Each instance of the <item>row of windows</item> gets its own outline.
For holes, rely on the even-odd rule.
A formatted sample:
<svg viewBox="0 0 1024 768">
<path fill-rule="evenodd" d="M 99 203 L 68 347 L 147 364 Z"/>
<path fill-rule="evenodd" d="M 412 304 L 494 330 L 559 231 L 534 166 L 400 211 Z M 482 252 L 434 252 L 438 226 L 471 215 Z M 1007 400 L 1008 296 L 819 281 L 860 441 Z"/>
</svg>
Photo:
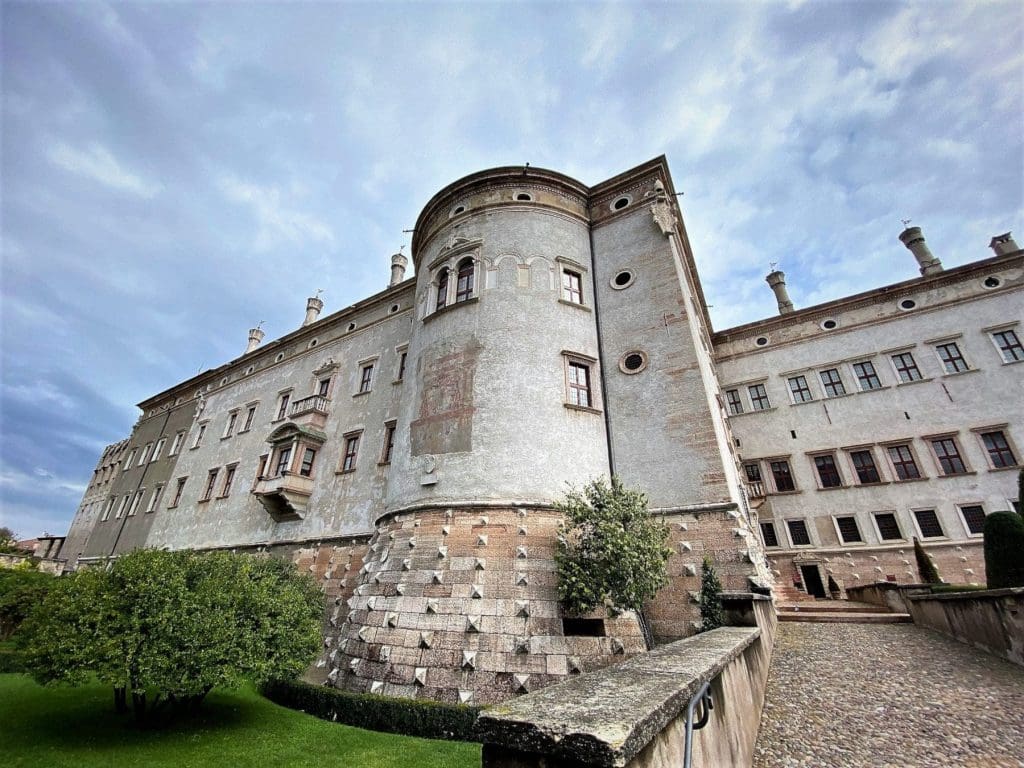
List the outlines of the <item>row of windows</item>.
<svg viewBox="0 0 1024 768">
<path fill-rule="evenodd" d="M 924 539 L 949 538 L 935 509 L 917 509 L 909 511 L 913 529 L 908 529 L 905 522 L 901 524 L 899 515 L 891 510 L 871 513 L 870 518 L 874 527 L 873 531 L 879 542 L 890 542 L 907 541 L 912 535 Z M 761 521 L 760 526 L 763 540 L 766 548 L 814 546 L 806 519 L 802 518 L 786 519 L 784 530 L 789 539 L 786 543 L 782 541 L 775 521 Z M 835 515 L 831 518 L 838 538 L 844 544 L 861 544 L 866 542 L 862 532 L 862 517 L 857 515 Z M 970 503 L 956 505 L 965 534 L 970 537 L 982 536 L 986 512 L 982 504 Z"/>
<path fill-rule="evenodd" d="M 863 446 L 835 451 L 817 452 L 809 455 L 819 489 L 841 488 L 850 485 L 870 485 L 893 481 L 912 481 L 924 478 L 912 440 L 880 445 L 888 464 L 888 479 L 882 473 L 875 446 Z M 788 457 L 780 457 L 745 461 L 743 465 L 750 495 L 759 498 L 768 493 L 796 492 L 797 488 Z M 962 451 L 958 435 L 950 434 L 925 438 L 939 476 L 951 476 L 965 474 L 971 471 Z M 987 460 L 989 469 L 997 470 L 1018 467 L 1018 457 L 1005 429 L 982 428 L 973 431 Z M 845 456 L 845 471 L 841 466 L 844 462 L 836 456 Z M 764 482 L 766 476 L 770 481 L 770 486 Z"/>
<path fill-rule="evenodd" d="M 119 519 L 125 516 L 131 517 L 136 515 L 143 499 L 147 495 L 147 490 L 144 486 L 133 492 L 129 492 L 120 497 L 114 495 L 107 500 L 102 511 L 100 522 L 109 520 L 112 511 L 116 508 L 115 518 Z M 145 509 L 146 513 L 151 513 L 155 511 L 159 502 L 164 487 L 164 483 L 158 483 L 154 487 L 150 495 L 148 503 Z"/>
<path fill-rule="evenodd" d="M 475 297 L 477 281 L 476 273 L 477 263 L 469 256 L 458 262 L 454 269 L 445 266 L 438 271 L 433 281 L 433 313 L 457 304 L 466 302 Z M 585 305 L 582 272 L 580 268 L 563 267 L 561 273 L 560 295 L 562 300 L 568 303 L 582 306 Z"/>
<path fill-rule="evenodd" d="M 856 381 L 856 391 L 865 392 L 885 387 L 873 360 L 866 359 L 817 371 L 821 396 L 827 399 L 843 396 L 850 393 L 846 383 Z M 728 412 L 732 415 L 742 415 L 748 408 L 752 411 L 769 410 L 772 406 L 764 382 L 746 385 L 746 404 L 740 388 L 727 389 L 725 393 Z M 962 373 L 973 370 L 955 339 L 934 344 L 934 351 L 943 373 L 947 375 Z M 899 385 L 925 380 L 912 351 L 910 349 L 889 354 L 894 379 Z M 988 334 L 1005 363 L 1024 362 L 1024 349 L 1015 330 L 1003 329 Z M 807 373 L 787 377 L 787 390 L 791 404 L 800 404 L 817 399 L 811 383 L 815 378 Z"/>
</svg>

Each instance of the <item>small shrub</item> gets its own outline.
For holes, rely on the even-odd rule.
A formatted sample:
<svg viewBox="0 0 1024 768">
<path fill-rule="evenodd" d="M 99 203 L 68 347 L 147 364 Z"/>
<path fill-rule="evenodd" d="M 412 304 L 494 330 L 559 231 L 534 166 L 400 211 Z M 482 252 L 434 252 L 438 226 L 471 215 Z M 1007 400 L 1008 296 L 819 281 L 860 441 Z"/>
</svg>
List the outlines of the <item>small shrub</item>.
<svg viewBox="0 0 1024 768">
<path fill-rule="evenodd" d="M 914 551 L 919 575 L 922 583 L 927 584 L 941 584 L 943 583 L 934 564 L 918 539 L 914 536 Z"/>
<path fill-rule="evenodd" d="M 262 685 L 261 692 L 265 697 L 282 706 L 303 711 L 316 717 L 370 730 L 380 731 L 424 738 L 464 741 L 477 741 L 473 734 L 473 726 L 481 708 L 470 706 L 446 704 L 420 699 L 410 699 L 346 692 L 330 687 L 314 685 L 300 681 L 285 681 L 275 680 Z"/>
<path fill-rule="evenodd" d="M 721 597 L 722 587 L 710 559 L 706 555 L 702 562 L 701 587 L 699 599 L 701 618 L 701 632 L 706 632 L 724 625 L 724 615 Z"/>
<path fill-rule="evenodd" d="M 1021 516 L 1011 512 L 994 512 L 986 517 L 983 530 L 985 562 L 988 588 L 1024 587 L 1024 520 Z"/>
</svg>

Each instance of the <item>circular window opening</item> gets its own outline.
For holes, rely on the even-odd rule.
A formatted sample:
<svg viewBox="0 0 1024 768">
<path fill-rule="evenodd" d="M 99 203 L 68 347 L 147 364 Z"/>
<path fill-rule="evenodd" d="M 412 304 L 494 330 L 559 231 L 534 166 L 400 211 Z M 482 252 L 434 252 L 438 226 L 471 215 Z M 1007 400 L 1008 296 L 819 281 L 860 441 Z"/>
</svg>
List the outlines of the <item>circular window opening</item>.
<svg viewBox="0 0 1024 768">
<path fill-rule="evenodd" d="M 223 377 L 220 382 L 220 386 L 225 386 L 228 382 L 228 377 Z"/>
<path fill-rule="evenodd" d="M 620 290 L 626 288 L 634 282 L 635 276 L 630 270 L 622 270 L 612 277 L 611 288 Z"/>
<path fill-rule="evenodd" d="M 905 299 L 899 302 L 899 308 L 903 310 L 910 310 L 914 309 L 917 305 L 915 300 L 910 299 Z"/>
<path fill-rule="evenodd" d="M 275 362 L 279 362 L 284 359 L 284 354 L 282 351 L 280 354 L 279 352 L 275 358 Z"/>
<path fill-rule="evenodd" d="M 631 200 L 630 196 L 622 196 L 614 201 L 611 206 L 613 210 L 622 210 L 630 204 Z"/>
<path fill-rule="evenodd" d="M 389 311 L 390 313 L 394 313 L 399 311 L 401 305 L 397 304 L 393 304 L 395 305 L 392 305 Z"/>
<path fill-rule="evenodd" d="M 992 276 L 988 276 L 983 282 L 983 286 L 986 288 L 991 289 L 999 287 L 1001 285 L 1001 281 L 998 277 Z"/>
<path fill-rule="evenodd" d="M 834 329 L 838 326 L 838 322 L 834 319 L 825 319 L 820 325 L 821 328 L 825 330 L 830 330 Z"/>
<path fill-rule="evenodd" d="M 452 215 L 458 215 L 465 212 L 466 208 L 463 204 L 455 207 L 452 211 Z"/>
<path fill-rule="evenodd" d="M 635 374 L 644 370 L 647 365 L 647 357 L 643 352 L 637 351 L 629 351 L 619 360 L 619 366 L 621 371 L 627 374 Z"/>
<path fill-rule="evenodd" d="M 251 375 L 254 371 L 254 366 L 249 366 L 246 370 L 246 375 Z"/>
<path fill-rule="evenodd" d="M 318 345 L 318 340 L 319 339 L 315 338 L 309 341 L 308 348 L 312 348 Z"/>
<path fill-rule="evenodd" d="M 769 341 L 767 337 L 761 336 L 756 339 L 755 344 L 758 346 L 763 346 L 767 345 Z"/>
<path fill-rule="evenodd" d="M 348 325 L 347 330 L 348 331 L 350 332 L 356 329 L 356 322 L 353 322 Z"/>
<path fill-rule="evenodd" d="M 532 195 L 528 193 L 518 193 L 515 198 L 518 201 L 533 201 Z"/>
</svg>

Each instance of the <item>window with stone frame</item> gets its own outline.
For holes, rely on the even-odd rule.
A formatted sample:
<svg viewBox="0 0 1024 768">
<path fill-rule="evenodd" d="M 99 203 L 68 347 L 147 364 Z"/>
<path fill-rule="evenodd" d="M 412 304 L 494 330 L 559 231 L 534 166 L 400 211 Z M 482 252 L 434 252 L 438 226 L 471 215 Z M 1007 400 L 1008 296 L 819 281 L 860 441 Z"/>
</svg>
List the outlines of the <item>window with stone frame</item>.
<svg viewBox="0 0 1024 768">
<path fill-rule="evenodd" d="M 805 519 L 791 519 L 786 521 L 787 526 L 791 542 L 793 546 L 808 546 L 812 544 Z"/>
<path fill-rule="evenodd" d="M 181 477 L 176 479 L 176 486 L 173 498 L 168 508 L 173 508 L 177 507 L 182 497 L 185 486 L 187 481 L 187 477 Z"/>
<path fill-rule="evenodd" d="M 464 302 L 473 297 L 474 285 L 475 266 L 472 258 L 468 257 L 461 260 L 458 265 L 455 304 Z"/>
<path fill-rule="evenodd" d="M 207 481 L 204 492 L 200 500 L 204 502 L 210 500 L 213 496 L 216 483 L 219 472 L 219 468 L 215 468 L 208 471 Z"/>
<path fill-rule="evenodd" d="M 979 433 L 981 440 L 989 460 L 990 466 L 995 469 L 1015 467 L 1019 464 L 1004 432 L 1000 430 L 992 430 Z"/>
<path fill-rule="evenodd" d="M 871 484 L 876 484 L 881 482 L 881 478 L 874 460 L 874 457 L 870 449 L 863 449 L 859 450 L 853 450 L 849 452 L 850 459 L 858 479 L 858 483 L 862 485 Z"/>
<path fill-rule="evenodd" d="M 345 444 L 341 468 L 340 472 L 355 472 L 361 431 L 355 433 L 351 433 L 345 436 Z"/>
<path fill-rule="evenodd" d="M 983 505 L 958 505 L 959 510 L 969 535 L 976 536 L 982 536 L 984 529 L 984 524 L 986 515 Z"/>
<path fill-rule="evenodd" d="M 136 515 L 146 489 L 143 487 L 136 491 L 126 516 L 132 517 Z"/>
<path fill-rule="evenodd" d="M 385 434 L 380 464 L 385 465 L 390 464 L 394 446 L 394 439 L 396 427 L 396 422 L 392 421 L 385 423 Z"/>
<path fill-rule="evenodd" d="M 750 397 L 752 409 L 756 411 L 771 409 L 771 405 L 764 383 L 753 384 L 748 386 L 748 393 Z"/>
<path fill-rule="evenodd" d="M 777 534 L 773 522 L 763 521 L 765 522 L 760 522 L 760 526 L 765 547 L 776 547 L 780 546 Z"/>
<path fill-rule="evenodd" d="M 880 540 L 885 541 L 902 540 L 904 537 L 901 531 L 895 514 L 890 512 L 881 512 L 873 514 L 879 534 Z"/>
<path fill-rule="evenodd" d="M 130 452 L 127 459 L 124 464 L 123 471 L 126 472 L 130 469 L 137 455 L 138 449 L 134 447 Z M 201 433 L 200 436 L 201 439 Z"/>
<path fill-rule="evenodd" d="M 192 449 L 198 449 L 201 445 L 203 439 L 207 428 L 207 422 L 202 422 L 198 424 L 198 430 L 193 444 Z"/>
<path fill-rule="evenodd" d="M 837 488 L 843 485 L 841 476 L 833 454 L 821 454 L 813 457 L 813 460 L 821 488 Z"/>
<path fill-rule="evenodd" d="M 303 449 L 302 458 L 299 471 L 299 475 L 305 477 L 311 477 L 317 450 L 306 445 Z"/>
<path fill-rule="evenodd" d="M 738 415 L 744 413 L 743 404 L 739 392 L 735 389 L 731 389 L 725 391 L 728 410 L 730 415 Z"/>
<path fill-rule="evenodd" d="M 1024 361 L 1024 345 L 1022 345 L 1014 328 L 991 332 L 990 336 L 1005 363 L 1010 363 Z"/>
<path fill-rule="evenodd" d="M 113 508 L 117 498 L 111 497 L 108 501 L 104 508 L 101 516 L 100 521 L 103 522 L 109 519 L 110 514 Z"/>
<path fill-rule="evenodd" d="M 225 498 L 229 496 L 237 468 L 237 464 L 232 464 L 225 467 L 225 474 L 219 498 Z"/>
<path fill-rule="evenodd" d="M 291 470 L 292 454 L 292 445 L 286 445 L 281 447 L 277 451 L 273 477 L 280 477 Z"/>
<path fill-rule="evenodd" d="M 291 396 L 291 390 L 283 392 L 279 395 L 278 408 L 276 420 L 282 420 L 286 418 L 288 413 L 288 408 Z"/>
<path fill-rule="evenodd" d="M 263 454 L 258 457 L 256 479 L 257 481 L 265 479 L 267 470 L 269 464 L 270 454 Z"/>
<path fill-rule="evenodd" d="M 909 443 L 886 446 L 887 450 L 896 478 L 901 481 L 921 479 L 921 475 L 916 463 L 914 455 Z"/>
<path fill-rule="evenodd" d="M 951 341 L 942 343 L 935 345 L 936 352 L 943 366 L 945 373 L 950 374 L 965 372 L 970 369 L 959 348 L 956 342 Z"/>
<path fill-rule="evenodd" d="M 940 468 L 940 472 L 944 476 L 964 474 L 968 471 L 956 440 L 953 436 L 930 439 L 930 444 Z"/>
<path fill-rule="evenodd" d="M 248 408 L 246 417 L 242 428 L 239 432 L 247 432 L 251 427 L 253 423 L 258 405 L 250 405 Z"/>
<path fill-rule="evenodd" d="M 855 516 L 835 516 L 835 522 L 840 538 L 843 543 L 862 543 L 863 541 Z"/>
<path fill-rule="evenodd" d="M 814 399 L 806 380 L 806 376 L 800 375 L 788 378 L 788 383 L 793 403 L 800 403 L 812 401 Z"/>
<path fill-rule="evenodd" d="M 228 414 L 228 419 L 224 433 L 222 438 L 230 438 L 233 434 L 237 421 L 238 413 L 237 411 L 233 411 Z"/>
<path fill-rule="evenodd" d="M 861 390 L 866 391 L 883 388 L 872 361 L 861 361 L 853 363 L 852 367 Z"/>
<path fill-rule="evenodd" d="M 164 446 L 166 442 L 166 438 L 160 438 L 156 443 L 150 460 L 150 464 L 156 462 L 160 457 Z"/>
<path fill-rule="evenodd" d="M 184 440 L 185 435 L 185 431 L 178 431 L 176 434 L 172 442 L 171 448 L 168 455 L 173 456 L 178 453 Z"/>
<path fill-rule="evenodd" d="M 891 356 L 891 358 L 894 368 L 901 383 L 908 383 L 922 380 L 923 378 L 911 352 L 902 352 Z"/>
<path fill-rule="evenodd" d="M 945 536 L 945 535 L 938 517 L 934 509 L 921 509 L 912 511 L 922 538 L 940 538 Z"/>
<path fill-rule="evenodd" d="M 449 277 L 449 269 L 445 267 L 439 271 L 436 285 L 435 302 L 435 311 L 443 309 L 447 304 L 447 300 Z"/>
<path fill-rule="evenodd" d="M 795 490 L 795 483 L 790 468 L 788 460 L 784 459 L 775 459 L 769 461 L 769 467 L 772 475 L 775 491 L 781 493 L 790 492 Z"/>
<path fill-rule="evenodd" d="M 404 381 L 407 359 L 407 351 L 403 349 L 399 351 L 399 361 L 397 373 L 395 381 Z"/>
<path fill-rule="evenodd" d="M 580 273 L 567 269 L 563 269 L 562 274 L 562 298 L 567 302 L 583 305 L 582 278 Z"/>
<path fill-rule="evenodd" d="M 360 374 L 360 382 L 358 392 L 359 394 L 370 392 L 372 387 L 372 380 L 374 367 L 374 363 L 367 363 L 362 366 Z"/>
<path fill-rule="evenodd" d="M 156 509 L 161 495 L 164 488 L 164 483 L 159 483 L 155 485 L 149 504 L 146 509 L 146 513 L 153 513 Z"/>
<path fill-rule="evenodd" d="M 825 396 L 829 398 L 839 397 L 845 395 L 846 391 L 839 370 L 835 368 L 831 368 L 819 372 Z"/>
<path fill-rule="evenodd" d="M 596 410 L 598 399 L 595 389 L 596 377 L 595 370 L 596 361 L 592 358 L 563 351 L 566 407 Z"/>
<path fill-rule="evenodd" d="M 317 395 L 326 398 L 330 396 L 332 382 L 332 378 L 330 376 L 319 379 L 317 389 Z"/>
</svg>

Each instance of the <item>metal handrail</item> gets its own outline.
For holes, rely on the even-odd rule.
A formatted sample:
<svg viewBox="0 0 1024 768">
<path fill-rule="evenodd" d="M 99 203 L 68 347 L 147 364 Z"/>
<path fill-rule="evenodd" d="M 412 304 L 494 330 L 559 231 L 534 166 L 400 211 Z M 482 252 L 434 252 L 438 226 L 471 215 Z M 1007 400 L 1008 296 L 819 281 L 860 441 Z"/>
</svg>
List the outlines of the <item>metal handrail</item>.
<svg viewBox="0 0 1024 768">
<path fill-rule="evenodd" d="M 687 706 L 685 729 L 684 758 L 684 768 L 691 768 L 692 756 L 693 731 L 701 729 L 709 723 L 711 711 L 714 707 L 711 692 L 711 683 L 709 681 L 704 683 L 698 691 L 690 700 Z M 695 723 L 694 716 L 694 711 L 700 705 L 700 714 Z"/>
</svg>

